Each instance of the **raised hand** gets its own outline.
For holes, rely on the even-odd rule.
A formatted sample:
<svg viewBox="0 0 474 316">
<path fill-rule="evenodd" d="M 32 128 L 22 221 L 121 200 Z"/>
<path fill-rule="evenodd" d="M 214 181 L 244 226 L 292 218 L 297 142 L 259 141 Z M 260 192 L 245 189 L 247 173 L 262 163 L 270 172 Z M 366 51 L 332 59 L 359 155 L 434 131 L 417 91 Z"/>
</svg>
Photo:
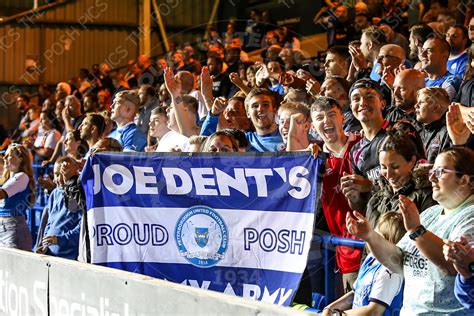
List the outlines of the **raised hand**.
<svg viewBox="0 0 474 316">
<path fill-rule="evenodd" d="M 346 213 L 346 226 L 349 233 L 357 237 L 366 241 L 368 240 L 373 232 L 373 230 L 370 224 L 364 216 L 360 213 L 356 211 L 353 211 L 353 216 L 351 216 L 350 212 Z"/>
<path fill-rule="evenodd" d="M 233 72 L 229 74 L 229 78 L 233 84 L 234 84 L 238 87 L 239 87 L 244 84 L 242 80 L 236 72 Z"/>
<path fill-rule="evenodd" d="M 465 124 L 458 104 L 454 103 L 451 103 L 448 111 L 446 114 L 446 125 L 449 136 L 454 145 L 464 145 L 467 141 L 471 134 L 471 132 L 467 125 Z"/>
<path fill-rule="evenodd" d="M 319 96 L 321 88 L 321 84 L 317 81 L 313 79 L 308 79 L 310 80 L 306 81 L 306 91 L 314 97 L 315 97 Z"/>
<path fill-rule="evenodd" d="M 359 70 L 367 68 L 367 62 L 360 48 L 352 45 L 350 45 L 349 48 L 349 52 L 352 58 L 352 63 L 356 70 Z"/>
<path fill-rule="evenodd" d="M 443 249 L 443 253 L 446 261 L 452 263 L 457 272 L 465 278 L 472 278 L 472 273 L 469 269 L 469 264 L 474 261 L 474 246 L 470 245 L 464 237 L 461 237 L 459 241 L 442 240 L 444 241 Z"/>
<path fill-rule="evenodd" d="M 420 226 L 420 219 L 419 212 L 415 203 L 403 195 L 399 195 L 399 207 L 401 212 L 403 216 L 404 224 L 406 231 L 411 233 L 416 230 L 416 228 Z"/>
<path fill-rule="evenodd" d="M 166 87 L 171 96 L 176 97 L 180 95 L 181 93 L 181 82 L 175 78 L 174 74 L 171 68 L 167 67 L 164 71 L 164 78 Z"/>
<path fill-rule="evenodd" d="M 227 106 L 228 103 L 226 98 L 222 97 L 217 97 L 214 101 L 212 107 L 211 114 L 215 116 L 219 115 L 224 111 Z"/>
<path fill-rule="evenodd" d="M 383 71 L 381 79 L 386 85 L 392 89 L 393 87 L 394 82 L 396 74 L 395 75 L 395 70 L 390 66 L 386 66 Z"/>
</svg>

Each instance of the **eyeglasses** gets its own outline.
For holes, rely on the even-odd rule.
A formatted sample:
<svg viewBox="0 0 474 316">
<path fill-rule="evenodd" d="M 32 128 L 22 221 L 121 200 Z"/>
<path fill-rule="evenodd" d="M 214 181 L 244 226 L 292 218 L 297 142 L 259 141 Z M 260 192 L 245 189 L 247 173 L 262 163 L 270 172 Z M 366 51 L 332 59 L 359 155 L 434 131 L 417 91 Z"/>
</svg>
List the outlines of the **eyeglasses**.
<svg viewBox="0 0 474 316">
<path fill-rule="evenodd" d="M 474 25 L 469 25 L 469 31 L 474 31 Z"/>
<path fill-rule="evenodd" d="M 431 169 L 428 171 L 429 175 L 429 177 L 432 177 L 434 174 L 437 179 L 441 178 L 443 174 L 447 173 L 458 174 L 463 174 L 463 173 L 458 171 L 447 169 L 442 168 L 438 167 L 440 168 Z"/>
</svg>

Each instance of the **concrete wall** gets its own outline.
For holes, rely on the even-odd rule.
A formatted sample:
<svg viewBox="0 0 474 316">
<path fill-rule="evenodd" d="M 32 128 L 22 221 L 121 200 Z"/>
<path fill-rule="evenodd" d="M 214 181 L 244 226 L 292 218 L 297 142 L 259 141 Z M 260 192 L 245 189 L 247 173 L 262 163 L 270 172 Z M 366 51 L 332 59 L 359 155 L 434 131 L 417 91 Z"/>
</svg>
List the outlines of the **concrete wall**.
<svg viewBox="0 0 474 316">
<path fill-rule="evenodd" d="M 203 290 L 122 271 L 46 256 L 29 253 L 13 249 L 0 248 L 0 315 L 20 316 L 37 315 L 95 315 L 99 316 L 158 315 L 273 315 L 309 315 L 309 313 L 226 295 L 215 292 Z"/>
</svg>

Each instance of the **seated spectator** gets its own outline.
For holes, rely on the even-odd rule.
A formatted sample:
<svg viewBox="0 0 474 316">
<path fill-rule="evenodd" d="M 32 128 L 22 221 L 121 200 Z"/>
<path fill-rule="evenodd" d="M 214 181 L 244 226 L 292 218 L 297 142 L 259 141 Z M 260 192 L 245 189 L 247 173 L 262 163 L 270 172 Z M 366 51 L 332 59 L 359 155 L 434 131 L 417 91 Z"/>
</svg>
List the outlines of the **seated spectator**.
<svg viewBox="0 0 474 316">
<path fill-rule="evenodd" d="M 117 71 L 112 73 L 111 77 L 114 88 L 115 88 L 114 93 L 111 98 L 111 102 L 113 103 L 115 97 L 117 93 L 118 93 L 125 90 L 130 90 L 130 86 L 126 80 L 125 82 L 124 75 L 119 71 Z"/>
<path fill-rule="evenodd" d="M 66 132 L 78 129 L 82 122 L 85 116 L 82 112 L 81 102 L 74 96 L 66 96 L 64 104 L 65 107 L 62 113 L 62 119 L 64 123 L 65 128 L 64 132 Z"/>
<path fill-rule="evenodd" d="M 392 272 L 403 274 L 405 278 L 405 284 L 401 314 L 416 315 L 468 314 L 454 296 L 454 285 L 456 271 L 452 263 L 446 260 L 443 254 L 443 239 L 456 240 L 464 235 L 470 242 L 474 235 L 474 200 L 472 183 L 470 179 L 474 173 L 473 164 L 474 152 L 466 148 L 457 147 L 445 150 L 437 157 L 433 167 L 430 171 L 430 178 L 433 188 L 433 199 L 439 203 L 420 214 L 414 203 L 404 196 L 400 196 L 400 207 L 407 232 L 397 245 L 386 240 L 374 231 L 364 216 L 358 212 L 354 212 L 354 217 L 348 215 L 346 220 L 349 232 L 364 240 L 375 258 Z"/>
<path fill-rule="evenodd" d="M 144 133 L 138 129 L 136 125 L 133 121 L 138 110 L 140 102 L 140 100 L 137 94 L 129 91 L 122 91 L 117 94 L 111 109 L 111 118 L 117 125 L 117 129 L 111 132 L 109 136 L 119 141 L 122 146 L 124 151 L 143 151 L 146 145 L 146 137 Z"/>
<path fill-rule="evenodd" d="M 31 251 L 32 239 L 26 223 L 26 214 L 29 207 L 34 204 L 35 198 L 35 183 L 33 169 L 29 151 L 24 146 L 16 144 L 11 144 L 8 148 L 4 157 L 4 168 L 3 179 L 7 179 L 2 185 L 0 189 L 0 198 L 1 202 L 0 211 L 0 226 L 4 228 L 0 232 L 0 246 L 3 247 L 15 248 L 28 251 Z"/>
<path fill-rule="evenodd" d="M 73 159 L 69 157 L 61 157 L 56 162 L 54 167 L 55 180 L 58 184 L 49 197 L 48 202 L 45 208 L 48 218 L 42 237 L 42 243 L 34 250 L 38 253 L 51 255 L 68 259 L 76 260 L 78 255 L 79 236 L 81 217 L 81 211 L 77 209 L 72 210 L 68 208 L 64 195 L 63 187 L 66 182 L 71 180 L 71 178 L 78 177 L 80 165 Z"/>
<path fill-rule="evenodd" d="M 363 262 L 353 290 L 329 305 L 325 308 L 322 314 L 324 316 L 332 315 L 333 311 L 339 310 L 348 315 L 354 314 L 359 315 L 397 315 L 402 305 L 404 280 L 402 274 L 395 273 L 386 267 L 370 253 Z M 386 212 L 380 219 L 375 230 L 375 232 L 388 241 L 395 244 L 401 239 L 406 232 L 403 223 L 403 218 L 400 213 L 392 212 Z"/>
<path fill-rule="evenodd" d="M 449 106 L 449 97 L 446 91 L 441 88 L 425 88 L 417 91 L 417 101 L 415 108 L 416 119 L 422 126 L 420 133 L 421 138 L 423 142 L 427 159 L 429 163 L 434 163 L 435 159 L 443 149 L 450 147 L 451 143 L 446 126 L 445 114 Z"/>
<path fill-rule="evenodd" d="M 439 87 L 446 90 L 449 96 L 450 100 L 454 99 L 460 86 L 461 79 L 452 75 L 447 69 L 447 62 L 449 55 L 450 47 L 446 40 L 434 37 L 428 39 L 423 45 L 421 56 L 421 64 L 423 69 L 428 74 L 426 80 L 425 78 L 426 87 Z"/>
</svg>

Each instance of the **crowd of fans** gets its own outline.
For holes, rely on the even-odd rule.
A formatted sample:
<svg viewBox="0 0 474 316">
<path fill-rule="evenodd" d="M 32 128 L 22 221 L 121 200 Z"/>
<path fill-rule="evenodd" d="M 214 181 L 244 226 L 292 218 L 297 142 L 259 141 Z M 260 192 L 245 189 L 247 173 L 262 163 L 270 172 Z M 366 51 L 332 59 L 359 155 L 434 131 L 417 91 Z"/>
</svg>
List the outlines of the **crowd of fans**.
<svg viewBox="0 0 474 316">
<path fill-rule="evenodd" d="M 144 55 L 129 61 L 126 72 L 112 71 L 107 64 L 94 65 L 91 70 L 81 69 L 78 76 L 67 82 L 59 82 L 54 93 L 46 86 L 39 87 L 39 105 L 34 105 L 27 94 L 18 95 L 17 107 L 20 112 L 16 129 L 9 132 L 0 127 L 0 150 L 4 150 L 0 195 L 0 221 L 5 229 L 0 232 L 0 245 L 30 250 L 32 242 L 25 220 L 26 210 L 34 203 L 36 183 L 50 192 L 34 251 L 86 262 L 90 260 L 84 196 L 78 176 L 86 159 L 98 151 L 168 152 L 262 152 L 307 151 L 326 159 L 317 229 L 325 229 L 335 236 L 364 239 L 368 247 L 364 251 L 342 246 L 336 248 L 336 260 L 340 278 L 341 297 L 323 310 L 322 315 L 395 315 L 401 310 L 405 315 L 430 314 L 467 315 L 474 306 L 474 198 L 473 194 L 474 176 L 474 109 L 474 45 L 474 19 L 465 14 L 460 17 L 448 9 L 447 1 L 410 1 L 383 1 L 383 5 L 372 7 L 373 1 L 358 1 L 353 12 L 338 1 L 325 0 L 327 7 L 314 20 L 326 27 L 329 47 L 321 64 L 305 56 L 296 37 L 285 28 L 269 28 L 259 11 L 253 11 L 245 32 L 264 32 L 263 49 L 256 62 L 249 61 L 244 38 L 234 34 L 236 26 L 230 22 L 224 38 L 216 38 L 213 29 L 200 62 L 193 46 L 176 47 L 155 61 Z M 294 302 L 311 305 L 312 283 L 302 282 Z M 418 6 L 420 24 L 408 25 L 407 15 L 414 2 Z M 33 171 L 33 165 L 54 165 L 53 179 Z"/>
</svg>

